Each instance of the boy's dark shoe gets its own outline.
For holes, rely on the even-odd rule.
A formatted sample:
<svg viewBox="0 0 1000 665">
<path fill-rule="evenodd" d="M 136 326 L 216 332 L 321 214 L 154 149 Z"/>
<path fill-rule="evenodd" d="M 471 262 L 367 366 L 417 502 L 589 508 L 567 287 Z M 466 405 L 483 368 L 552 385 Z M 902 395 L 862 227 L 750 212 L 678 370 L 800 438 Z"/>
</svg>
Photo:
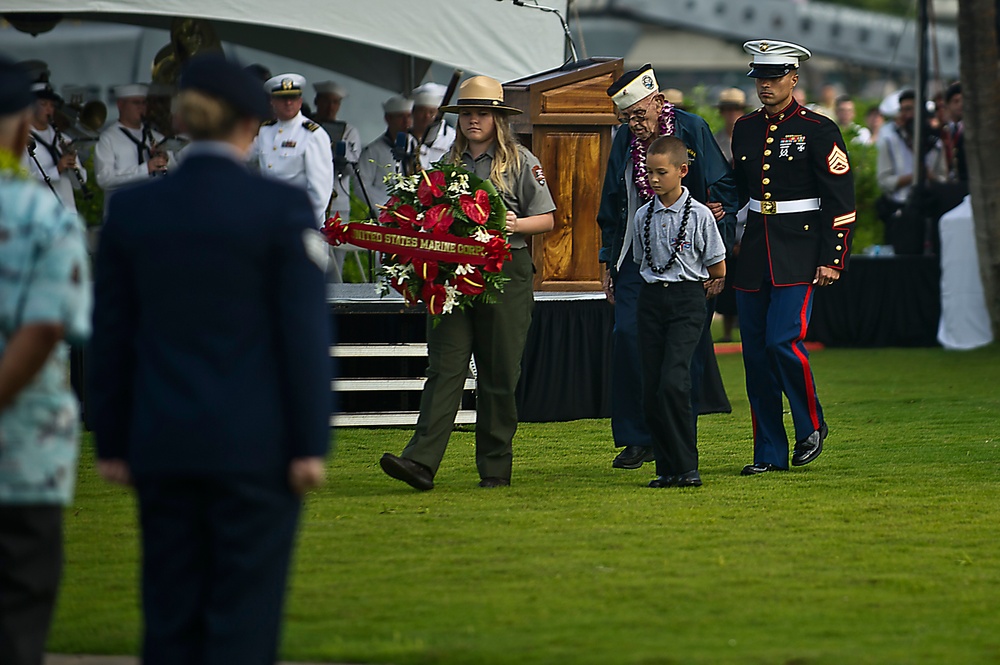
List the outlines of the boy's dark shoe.
<svg viewBox="0 0 1000 665">
<path fill-rule="evenodd" d="M 823 447 L 823 443 L 828 434 L 827 424 L 823 423 L 818 430 L 814 431 L 805 439 L 796 443 L 791 462 L 793 466 L 802 466 L 809 463 L 818 457 L 822 451 Z"/>
<path fill-rule="evenodd" d="M 383 471 L 392 478 L 405 482 L 414 488 L 423 491 L 434 489 L 433 476 L 429 468 L 417 462 L 388 453 L 385 453 L 380 460 L 380 465 Z"/>
<path fill-rule="evenodd" d="M 644 446 L 626 446 L 616 457 L 613 461 L 613 468 L 630 469 L 636 469 L 641 468 L 644 463 L 653 461 L 654 459 L 652 448 Z"/>
<path fill-rule="evenodd" d="M 486 477 L 481 480 L 478 487 L 485 488 L 492 488 L 508 486 L 510 485 L 510 480 L 497 477 Z"/>
<path fill-rule="evenodd" d="M 679 487 L 699 487 L 703 484 L 698 470 L 693 470 L 679 475 L 674 478 L 674 486 Z"/>
<path fill-rule="evenodd" d="M 676 476 L 657 476 L 656 478 L 649 482 L 648 487 L 653 488 L 673 487 L 676 483 Z"/>
<path fill-rule="evenodd" d="M 774 471 L 787 471 L 787 469 L 768 463 L 756 463 L 747 465 L 741 470 L 741 475 L 745 476 L 749 476 Z"/>
</svg>

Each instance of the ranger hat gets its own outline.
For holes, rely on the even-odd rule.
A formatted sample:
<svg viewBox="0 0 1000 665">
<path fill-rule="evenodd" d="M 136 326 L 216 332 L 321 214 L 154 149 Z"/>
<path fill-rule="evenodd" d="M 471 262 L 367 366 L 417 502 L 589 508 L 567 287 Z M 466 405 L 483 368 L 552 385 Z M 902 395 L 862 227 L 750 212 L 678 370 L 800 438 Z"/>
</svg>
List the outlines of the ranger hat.
<svg viewBox="0 0 1000 665">
<path fill-rule="evenodd" d="M 735 108 L 742 109 L 746 109 L 746 95 L 743 90 L 736 88 L 728 88 L 722 90 L 719 95 L 717 107 L 721 109 L 731 109 Z"/>
<path fill-rule="evenodd" d="M 265 92 L 271 96 L 284 97 L 290 97 L 301 96 L 306 85 L 306 80 L 302 75 L 291 73 L 286 73 L 271 77 L 265 82 L 264 87 Z"/>
<path fill-rule="evenodd" d="M 443 112 L 459 113 L 464 109 L 488 109 L 501 111 L 510 114 L 521 114 L 522 110 L 504 105 L 504 91 L 501 83 L 495 79 L 485 76 L 475 76 L 464 81 L 459 88 L 457 100 L 455 104 L 440 107 Z"/>
<path fill-rule="evenodd" d="M 651 64 L 645 64 L 641 68 L 626 72 L 608 88 L 607 93 L 619 110 L 624 110 L 651 95 L 660 92 Z"/>
<path fill-rule="evenodd" d="M 811 52 L 803 47 L 793 43 L 774 40 L 755 40 L 744 43 L 743 47 L 745 52 L 753 56 L 747 76 L 754 78 L 779 78 L 798 68 L 799 64 L 811 57 Z"/>
</svg>

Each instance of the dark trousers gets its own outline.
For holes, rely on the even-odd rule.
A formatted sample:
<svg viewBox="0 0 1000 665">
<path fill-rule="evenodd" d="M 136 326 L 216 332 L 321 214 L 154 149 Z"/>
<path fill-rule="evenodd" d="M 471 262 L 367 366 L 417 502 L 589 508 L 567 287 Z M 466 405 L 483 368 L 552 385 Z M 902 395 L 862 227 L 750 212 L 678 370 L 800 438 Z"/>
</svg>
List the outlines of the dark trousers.
<svg viewBox="0 0 1000 665">
<path fill-rule="evenodd" d="M 512 440 L 517 428 L 516 390 L 521 370 L 521 361 L 533 310 L 533 267 L 528 249 L 512 250 L 512 260 L 504 265 L 504 273 L 510 278 L 498 303 L 487 305 L 481 304 L 443 316 L 435 327 L 429 319 L 427 328 L 428 358 L 427 380 L 421 396 L 420 411 L 415 431 L 401 455 L 427 466 L 435 474 L 445 453 L 460 404 L 471 356 L 475 358 L 477 373 L 476 406 L 476 462 L 480 476 L 510 479 L 512 464 Z"/>
<path fill-rule="evenodd" d="M 691 394 L 691 362 L 704 329 L 706 302 L 704 287 L 700 282 L 679 282 L 665 286 L 661 283 L 643 285 L 639 295 L 637 322 L 640 355 L 642 366 L 642 392 L 646 423 L 652 437 L 657 476 L 677 475 L 698 469 L 698 456 Z"/>
<path fill-rule="evenodd" d="M 636 378 L 642 376 L 643 369 L 639 349 L 637 314 L 639 295 L 644 283 L 634 262 L 626 259 L 614 279 L 615 301 L 611 377 L 611 421 L 613 438 L 617 447 L 632 445 L 648 447 L 652 445 L 652 437 L 647 427 L 642 402 L 642 388 Z M 704 329 L 691 363 L 692 409 L 692 426 L 697 429 L 697 418 L 700 413 L 731 411 L 715 358 L 710 326 L 715 300 L 706 302 Z"/>
<path fill-rule="evenodd" d="M 136 484 L 142 533 L 142 602 L 145 620 L 142 654 L 143 665 L 233 665 L 272 665 L 276 659 L 281 615 L 291 552 L 300 510 L 300 500 L 288 488 L 284 470 L 268 478 L 218 477 L 138 477 Z"/>
<path fill-rule="evenodd" d="M 62 565 L 62 506 L 48 505 L 6 505 L 0 505 L 0 665 L 41 665 L 56 598 Z"/>
<path fill-rule="evenodd" d="M 771 464 L 787 469 L 789 444 L 783 421 L 783 393 L 788 399 L 797 441 L 803 440 L 824 423 L 823 412 L 816 393 L 815 383 L 804 342 L 811 313 L 814 288 L 810 285 L 776 287 L 766 281 L 758 292 L 737 291 L 737 297 L 748 400 L 750 404 L 754 439 L 754 462 Z"/>
</svg>

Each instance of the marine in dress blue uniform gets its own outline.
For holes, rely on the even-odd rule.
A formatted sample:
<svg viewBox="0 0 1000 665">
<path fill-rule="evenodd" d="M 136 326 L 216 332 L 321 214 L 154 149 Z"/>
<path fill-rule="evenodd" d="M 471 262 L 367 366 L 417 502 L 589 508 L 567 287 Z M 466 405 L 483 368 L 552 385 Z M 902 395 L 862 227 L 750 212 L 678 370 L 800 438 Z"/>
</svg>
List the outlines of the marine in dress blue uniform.
<svg viewBox="0 0 1000 665">
<path fill-rule="evenodd" d="M 300 188 L 250 172 L 244 160 L 258 121 L 269 111 L 258 82 L 236 64 L 205 55 L 182 74 L 179 111 L 194 138 L 180 167 L 168 176 L 118 193 L 111 202 L 96 261 L 95 307 L 89 381 L 99 466 L 106 479 L 134 482 L 138 496 L 143 549 L 142 592 L 145 624 L 142 659 L 146 665 L 188 663 L 228 665 L 273 663 L 291 550 L 300 510 L 304 466 L 320 470 L 329 444 L 331 336 L 323 272 L 326 253 L 307 194 Z M 191 91 L 229 106 L 239 116 L 235 130 L 198 131 L 185 110 Z"/>
<path fill-rule="evenodd" d="M 854 186 L 847 150 L 836 123 L 798 104 L 791 95 L 797 80 L 797 65 L 811 54 L 796 44 L 769 40 L 746 42 L 744 49 L 754 56 L 749 75 L 756 79 L 757 92 L 764 106 L 737 121 L 733 134 L 734 169 L 741 205 L 750 205 L 735 278 L 747 388 L 753 422 L 754 462 L 743 469 L 744 476 L 788 468 L 789 444 L 783 421 L 783 394 L 787 397 L 793 418 L 796 444 L 791 464 L 798 466 L 812 462 L 820 453 L 828 430 L 804 344 L 815 288 L 831 285 L 847 266 L 855 214 Z"/>
<path fill-rule="evenodd" d="M 613 140 L 604 181 L 598 219 L 603 239 L 598 259 L 607 266 L 606 283 L 613 283 L 615 317 L 611 381 L 612 431 L 616 446 L 624 449 L 612 464 L 619 468 L 640 468 L 644 461 L 652 461 L 652 439 L 644 418 L 641 385 L 636 379 L 642 375 L 636 323 L 639 292 L 643 282 L 631 257 L 635 233 L 632 222 L 636 210 L 647 201 L 637 193 L 633 171 L 631 142 L 635 129 L 622 127 Z M 689 171 L 683 182 L 697 202 L 721 204 L 725 215 L 719 222 L 720 232 L 730 247 L 735 234 L 736 190 L 730 167 L 705 121 L 700 117 L 664 103 L 664 112 L 673 114 L 673 135 L 683 141 L 689 150 Z M 715 358 L 708 322 L 714 309 L 710 301 L 706 314 L 706 325 L 692 361 L 691 375 L 695 426 L 698 412 L 730 411 Z M 623 75 L 608 91 L 620 113 L 660 93 L 652 68 L 647 65 Z"/>
</svg>

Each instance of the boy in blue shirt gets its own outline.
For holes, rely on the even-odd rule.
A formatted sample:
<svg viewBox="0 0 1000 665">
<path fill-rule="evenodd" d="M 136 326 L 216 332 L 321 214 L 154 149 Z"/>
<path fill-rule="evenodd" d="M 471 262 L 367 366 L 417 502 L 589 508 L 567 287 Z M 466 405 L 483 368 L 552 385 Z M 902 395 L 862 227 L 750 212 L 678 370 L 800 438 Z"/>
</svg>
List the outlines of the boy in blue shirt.
<svg viewBox="0 0 1000 665">
<path fill-rule="evenodd" d="M 690 364 L 704 325 L 706 300 L 721 292 L 725 278 L 725 246 L 709 208 L 695 200 L 681 183 L 688 170 L 688 153 L 685 144 L 677 137 L 669 136 L 654 140 L 647 150 L 646 169 L 655 198 L 637 211 L 634 221 L 637 237 L 634 247 L 634 258 L 644 282 L 638 297 L 638 335 L 643 372 L 643 401 L 647 426 L 652 434 L 657 476 L 648 487 L 692 487 L 701 485 L 690 391 Z"/>
</svg>

